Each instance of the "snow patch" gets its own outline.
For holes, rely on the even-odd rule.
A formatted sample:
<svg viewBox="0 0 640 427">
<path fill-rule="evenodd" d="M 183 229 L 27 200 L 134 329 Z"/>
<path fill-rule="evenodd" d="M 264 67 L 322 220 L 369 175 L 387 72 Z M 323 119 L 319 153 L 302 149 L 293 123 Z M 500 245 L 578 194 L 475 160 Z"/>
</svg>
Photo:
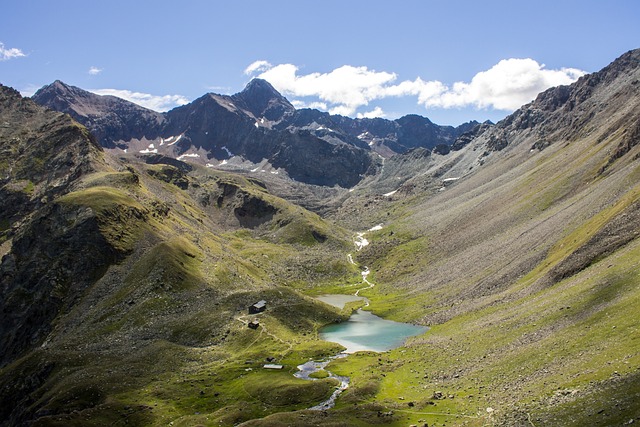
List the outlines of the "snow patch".
<svg viewBox="0 0 640 427">
<path fill-rule="evenodd" d="M 186 154 L 181 155 L 176 159 L 179 160 L 179 161 L 185 158 L 199 158 L 200 156 L 199 154 L 195 153 L 188 153 Z"/>
<path fill-rule="evenodd" d="M 227 164 L 228 162 L 227 160 L 223 160 L 219 165 L 220 166 Z"/>
<path fill-rule="evenodd" d="M 139 152 L 143 154 L 158 153 L 158 149 L 151 149 L 147 148 L 147 149 L 140 150 Z"/>
<path fill-rule="evenodd" d="M 381 223 L 373 227 L 368 230 L 370 232 L 374 231 L 378 231 L 382 229 L 383 228 L 383 224 Z"/>
<path fill-rule="evenodd" d="M 335 133 L 335 131 L 333 129 L 322 126 L 319 127 L 315 130 L 317 131 L 326 130 L 326 131 Z"/>
<path fill-rule="evenodd" d="M 388 197 L 389 197 L 395 194 L 398 190 L 393 190 L 395 191 L 392 191 L 388 193 L 383 194 L 383 196 Z"/>
<path fill-rule="evenodd" d="M 257 167 L 253 169 L 251 169 L 251 172 L 256 172 L 260 170 L 260 166 Z"/>
<path fill-rule="evenodd" d="M 258 128 L 259 128 L 259 123 L 256 121 L 254 124 L 255 127 Z"/>
<path fill-rule="evenodd" d="M 456 181 L 460 179 L 460 177 L 456 177 L 452 178 L 447 178 L 442 180 L 442 184 L 445 185 L 448 183 L 451 183 Z"/>
<path fill-rule="evenodd" d="M 364 237 L 364 233 L 357 233 L 357 235 L 354 241 L 355 247 L 356 245 L 356 250 L 359 251 L 366 246 L 369 245 L 369 241 L 365 238 Z"/>
<path fill-rule="evenodd" d="M 235 155 L 225 146 L 221 147 L 221 149 L 225 151 L 229 157 L 233 157 Z"/>
<path fill-rule="evenodd" d="M 163 144 L 165 142 L 170 146 L 174 145 L 176 143 L 181 139 L 183 135 L 182 134 L 177 136 L 172 136 L 166 139 L 164 139 L 162 140 Z"/>
</svg>

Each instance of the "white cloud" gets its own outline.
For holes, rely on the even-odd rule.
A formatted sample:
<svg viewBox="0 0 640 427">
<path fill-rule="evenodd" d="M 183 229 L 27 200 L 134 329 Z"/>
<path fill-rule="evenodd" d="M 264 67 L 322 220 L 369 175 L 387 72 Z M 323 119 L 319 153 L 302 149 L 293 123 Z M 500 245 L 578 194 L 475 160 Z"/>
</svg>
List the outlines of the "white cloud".
<svg viewBox="0 0 640 427">
<path fill-rule="evenodd" d="M 304 97 L 312 96 L 319 98 L 321 102 L 331 104 L 329 111 L 334 114 L 353 115 L 359 107 L 367 105 L 370 101 L 384 97 L 385 87 L 398 77 L 393 73 L 381 72 L 370 70 L 366 67 L 357 67 L 346 65 L 338 68 L 328 73 L 313 73 L 305 75 L 297 75 L 298 67 L 292 64 L 280 64 L 263 71 L 258 77 L 268 81 L 283 94 Z"/>
<path fill-rule="evenodd" d="M 426 97 L 419 101 L 427 107 L 440 107 L 447 108 L 473 106 L 480 108 L 485 108 L 489 107 L 501 110 L 514 110 L 535 98 L 537 94 L 553 86 L 564 85 L 572 83 L 586 73 L 580 70 L 571 68 L 563 68 L 559 70 L 546 70 L 544 65 L 539 63 L 532 59 L 507 59 L 501 61 L 490 69 L 476 74 L 469 83 L 457 82 L 450 88 L 438 95 Z"/>
<path fill-rule="evenodd" d="M 256 72 L 261 72 L 267 70 L 273 66 L 267 61 L 263 60 L 257 60 L 251 64 L 244 70 L 244 74 L 249 75 L 253 74 Z"/>
<path fill-rule="evenodd" d="M 0 41 L 0 61 L 9 60 L 14 58 L 23 57 L 28 56 L 19 49 L 17 48 L 5 48 L 4 44 Z"/>
<path fill-rule="evenodd" d="M 300 100 L 292 100 L 291 103 L 296 109 L 308 108 L 312 109 L 316 109 L 326 111 L 328 108 L 327 104 L 323 102 L 307 102 Z"/>
<path fill-rule="evenodd" d="M 186 104 L 190 101 L 182 95 L 166 95 L 160 96 L 126 90 L 110 89 L 89 89 L 90 92 L 100 95 L 112 95 L 129 101 L 149 109 L 160 112 L 167 111 L 175 107 Z"/>
<path fill-rule="evenodd" d="M 214 91 L 215 93 L 222 94 L 230 94 L 232 89 L 230 86 L 206 86 L 205 89 L 209 91 Z"/>
<path fill-rule="evenodd" d="M 368 112 L 363 113 L 359 113 L 357 114 L 357 118 L 382 118 L 386 116 L 384 112 L 381 107 L 377 106 L 374 108 L 375 109 Z"/>
<path fill-rule="evenodd" d="M 384 113 L 380 107 L 365 113 L 356 113 L 359 109 L 368 105 L 372 101 L 392 97 L 402 97 L 413 96 L 417 98 L 417 102 L 427 108 L 459 108 L 463 107 L 490 108 L 501 110 L 513 110 L 534 99 L 538 93 L 553 86 L 571 83 L 585 73 L 580 70 L 568 68 L 557 70 L 548 70 L 533 59 L 505 59 L 486 71 L 479 72 L 468 82 L 456 82 L 451 86 L 439 81 L 425 81 L 419 77 L 414 80 L 406 80 L 396 83 L 397 77 L 395 73 L 371 70 L 366 67 L 357 67 L 345 65 L 326 73 L 299 74 L 299 67 L 293 64 L 279 64 L 275 66 L 264 60 L 254 62 L 245 70 L 246 74 L 260 73 L 257 77 L 267 80 L 279 91 L 287 96 L 313 99 L 302 101 L 294 99 L 292 103 L 297 107 L 301 105 L 310 107 L 315 101 L 316 108 L 322 109 L 331 113 L 350 116 L 373 117 Z"/>
<path fill-rule="evenodd" d="M 19 90 L 22 96 L 25 97 L 30 97 L 34 95 L 42 86 L 42 85 L 29 84 Z"/>
<path fill-rule="evenodd" d="M 88 72 L 90 75 L 96 75 L 100 74 L 103 70 L 103 69 L 98 68 L 94 66 L 91 66 Z"/>
</svg>

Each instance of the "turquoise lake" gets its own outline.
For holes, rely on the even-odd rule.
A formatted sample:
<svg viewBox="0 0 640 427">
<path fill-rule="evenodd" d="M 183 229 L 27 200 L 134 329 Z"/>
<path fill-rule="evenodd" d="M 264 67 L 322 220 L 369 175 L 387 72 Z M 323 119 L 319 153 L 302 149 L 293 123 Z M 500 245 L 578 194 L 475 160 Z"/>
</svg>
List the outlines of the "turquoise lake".
<svg viewBox="0 0 640 427">
<path fill-rule="evenodd" d="M 407 338 L 418 335 L 426 331 L 427 327 L 392 321 L 383 319 L 368 311 L 357 310 L 348 321 L 323 327 L 319 332 L 319 337 L 326 341 L 339 343 L 346 348 L 345 353 L 353 353 L 359 351 L 371 351 L 382 352 L 402 346 Z"/>
</svg>

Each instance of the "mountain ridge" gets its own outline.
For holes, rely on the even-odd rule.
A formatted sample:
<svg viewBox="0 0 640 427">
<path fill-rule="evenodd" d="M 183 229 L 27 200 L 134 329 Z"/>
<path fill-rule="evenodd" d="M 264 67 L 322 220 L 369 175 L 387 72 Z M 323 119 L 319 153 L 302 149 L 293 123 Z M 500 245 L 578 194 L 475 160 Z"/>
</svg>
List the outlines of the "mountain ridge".
<svg viewBox="0 0 640 427">
<path fill-rule="evenodd" d="M 152 151 L 175 157 L 186 155 L 193 156 L 190 160 L 205 164 L 214 159 L 221 162 L 237 154 L 240 163 L 246 159 L 253 163 L 252 170 L 264 160 L 274 168 L 282 168 L 292 178 L 308 184 L 351 187 L 361 181 L 374 162 L 373 152 L 388 156 L 418 147 L 438 150 L 444 154 L 458 136 L 476 126 L 477 122 L 470 122 L 457 127 L 435 125 L 429 119 L 416 115 L 409 115 L 393 121 L 382 119 L 353 119 L 342 116 L 334 116 L 311 109 L 297 110 L 265 80 L 252 79 L 242 91 L 234 95 L 206 94 L 186 105 L 177 107 L 166 113 L 156 113 L 122 100 L 114 101 L 59 82 L 43 87 L 32 97 L 35 101 L 49 108 L 68 113 L 95 133 L 104 147 L 143 152 Z M 328 150 L 341 152 L 349 158 L 347 168 L 336 171 L 328 158 L 312 156 Z M 324 171 L 324 175 L 301 173 L 300 169 L 307 167 L 313 169 L 316 162 Z M 301 141 L 314 141 L 309 145 L 326 148 L 306 153 Z M 178 137 L 182 140 L 175 146 L 168 147 L 163 140 Z M 271 143 L 279 139 L 278 149 Z M 299 167 L 294 165 L 301 161 L 305 163 Z"/>
</svg>

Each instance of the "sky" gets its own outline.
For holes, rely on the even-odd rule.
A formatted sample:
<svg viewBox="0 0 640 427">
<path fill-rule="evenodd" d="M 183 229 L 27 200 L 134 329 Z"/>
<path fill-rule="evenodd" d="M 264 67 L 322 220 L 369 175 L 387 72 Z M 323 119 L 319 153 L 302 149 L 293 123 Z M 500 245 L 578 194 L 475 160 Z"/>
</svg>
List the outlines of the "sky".
<svg viewBox="0 0 640 427">
<path fill-rule="evenodd" d="M 583 74 L 598 71 L 628 50 L 640 48 L 640 0 L 590 0 L 486 1 L 372 0 L 170 1 L 162 0 L 90 1 L 4 0 L 0 17 L 0 84 L 13 87 L 28 97 L 39 88 L 56 80 L 101 94 L 113 94 L 161 112 L 193 100 L 209 92 L 229 94 L 240 92 L 253 77 L 265 78 L 298 108 L 310 107 L 353 117 L 384 117 L 392 120 L 407 114 L 420 114 L 441 125 L 457 125 L 470 120 L 497 122 L 547 88 L 573 82 Z"/>
</svg>

